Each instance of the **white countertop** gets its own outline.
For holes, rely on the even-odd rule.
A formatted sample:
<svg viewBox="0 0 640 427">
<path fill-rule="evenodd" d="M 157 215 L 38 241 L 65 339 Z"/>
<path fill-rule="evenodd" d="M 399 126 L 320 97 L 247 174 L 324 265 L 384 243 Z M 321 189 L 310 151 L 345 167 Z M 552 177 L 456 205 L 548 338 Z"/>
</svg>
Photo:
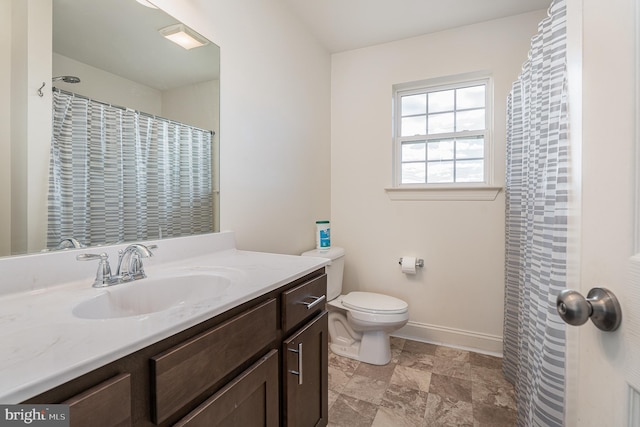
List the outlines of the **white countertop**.
<svg viewBox="0 0 640 427">
<path fill-rule="evenodd" d="M 326 259 L 235 250 L 234 236 L 223 233 L 217 238 L 225 240 L 223 244 L 210 244 L 213 237 L 200 237 L 200 244 L 211 247 L 211 252 L 194 256 L 187 250 L 172 259 L 167 255 L 145 259 L 144 264 L 148 278 L 221 272 L 232 278 L 231 284 L 222 292 L 194 305 L 181 305 L 151 314 L 111 319 L 80 319 L 71 312 L 77 304 L 110 289 L 92 287 L 93 274 L 87 275 L 85 271 L 95 271 L 98 262 L 91 262 L 89 270 L 82 266 L 83 278 L 65 282 L 63 273 L 58 271 L 40 272 L 37 264 L 59 264 L 58 259 L 41 261 L 44 255 L 16 257 L 13 264 L 5 259 L 0 261 L 0 274 L 11 277 L 12 270 L 28 266 L 34 273 L 22 290 L 15 284 L 5 286 L 13 291 L 0 297 L 0 404 L 18 403 L 177 333 L 314 271 L 330 262 Z M 176 245 L 166 240 L 158 242 L 158 253 L 173 250 L 180 251 L 180 245 L 188 241 L 184 237 Z M 76 254 L 93 251 L 89 250 L 72 251 L 63 258 L 71 264 L 64 266 L 72 270 L 81 264 L 74 260 Z M 49 286 L 40 286 L 47 274 L 52 274 L 59 283 Z M 136 281 L 116 286 L 136 286 Z M 25 281 L 24 273 L 16 275 Z"/>
</svg>

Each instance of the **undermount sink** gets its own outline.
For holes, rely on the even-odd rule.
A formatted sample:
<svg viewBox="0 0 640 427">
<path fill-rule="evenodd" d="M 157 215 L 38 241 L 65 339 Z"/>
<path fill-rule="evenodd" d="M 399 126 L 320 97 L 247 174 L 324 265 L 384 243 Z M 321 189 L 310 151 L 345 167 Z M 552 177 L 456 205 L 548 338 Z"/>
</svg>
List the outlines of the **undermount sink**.
<svg viewBox="0 0 640 427">
<path fill-rule="evenodd" d="M 146 278 L 106 288 L 102 293 L 80 303 L 73 308 L 74 317 L 88 319 L 108 319 L 146 315 L 163 311 L 176 306 L 193 304 L 224 295 L 232 280 L 222 275 L 212 274 L 191 274 L 191 275 L 157 278 Z"/>
</svg>

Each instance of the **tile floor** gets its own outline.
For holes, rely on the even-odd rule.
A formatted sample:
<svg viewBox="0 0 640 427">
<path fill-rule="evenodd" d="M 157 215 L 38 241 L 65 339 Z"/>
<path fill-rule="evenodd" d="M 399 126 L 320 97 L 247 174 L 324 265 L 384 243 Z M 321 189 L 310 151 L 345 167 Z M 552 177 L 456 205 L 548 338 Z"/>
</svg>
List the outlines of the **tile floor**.
<svg viewBox="0 0 640 427">
<path fill-rule="evenodd" d="M 447 427 L 456 426 L 489 427 L 516 426 L 516 416 L 513 386 L 504 379 L 501 370 L 501 359 L 472 352 L 392 337 L 392 360 L 387 366 L 374 366 L 329 353 L 329 426 L 342 427 L 410 427 Z"/>
</svg>

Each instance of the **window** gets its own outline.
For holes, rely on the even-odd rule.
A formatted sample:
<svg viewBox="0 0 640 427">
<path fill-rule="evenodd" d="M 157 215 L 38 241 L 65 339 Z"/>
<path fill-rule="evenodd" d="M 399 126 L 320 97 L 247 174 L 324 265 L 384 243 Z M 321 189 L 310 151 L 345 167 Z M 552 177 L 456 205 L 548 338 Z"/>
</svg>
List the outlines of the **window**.
<svg viewBox="0 0 640 427">
<path fill-rule="evenodd" d="M 409 87 L 405 85 L 395 90 L 395 177 L 396 187 L 411 186 L 431 187 L 446 184 L 458 186 L 488 185 L 490 181 L 489 170 L 490 150 L 491 88 L 489 78 L 469 80 L 431 84 Z"/>
</svg>

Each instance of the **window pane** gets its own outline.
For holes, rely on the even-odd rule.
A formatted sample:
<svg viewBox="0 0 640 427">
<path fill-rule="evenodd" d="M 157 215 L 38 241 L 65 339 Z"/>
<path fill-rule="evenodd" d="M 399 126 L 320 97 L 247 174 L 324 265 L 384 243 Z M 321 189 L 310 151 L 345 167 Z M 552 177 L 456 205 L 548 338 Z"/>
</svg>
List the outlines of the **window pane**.
<svg viewBox="0 0 640 427">
<path fill-rule="evenodd" d="M 474 110 L 458 112 L 456 114 L 456 131 L 458 132 L 466 130 L 470 131 L 475 130 L 481 130 L 485 129 L 485 109 L 480 109 L 478 110 Z"/>
<path fill-rule="evenodd" d="M 429 102 L 429 113 L 448 111 L 454 111 L 454 90 L 443 91 L 433 92 L 428 94 Z"/>
<path fill-rule="evenodd" d="M 485 108 L 485 88 L 484 84 L 479 86 L 475 86 L 456 90 L 456 109 Z"/>
<path fill-rule="evenodd" d="M 461 160 L 456 162 L 456 182 L 484 182 L 484 160 Z"/>
<path fill-rule="evenodd" d="M 429 162 L 428 164 L 427 183 L 449 183 L 453 182 L 454 172 L 453 161 L 447 161 L 445 162 Z"/>
<path fill-rule="evenodd" d="M 404 136 L 425 135 L 426 133 L 426 116 L 419 116 L 415 117 L 410 117 L 402 118 L 401 125 L 401 136 L 406 137 Z"/>
<path fill-rule="evenodd" d="M 442 140 L 440 141 L 434 141 L 428 143 L 428 149 L 427 158 L 429 161 L 444 160 L 452 160 L 454 157 L 454 140 Z"/>
<path fill-rule="evenodd" d="M 425 163 L 403 163 L 402 166 L 402 175 L 401 180 L 403 184 L 421 183 L 425 183 Z"/>
<path fill-rule="evenodd" d="M 439 114 L 433 114 L 429 115 L 428 122 L 428 134 L 433 134 L 450 132 L 454 132 L 454 113 L 441 113 Z"/>
<path fill-rule="evenodd" d="M 426 94 L 417 94 L 419 95 L 402 96 L 401 101 L 401 115 L 404 116 L 426 114 Z"/>
<path fill-rule="evenodd" d="M 464 139 L 458 139 L 456 143 L 456 158 L 459 159 L 480 158 L 484 157 L 484 138 L 466 138 Z"/>
<path fill-rule="evenodd" d="M 424 141 L 421 142 L 411 143 L 406 143 L 406 142 L 402 144 L 402 162 L 415 161 L 426 161 L 426 145 Z"/>
</svg>

